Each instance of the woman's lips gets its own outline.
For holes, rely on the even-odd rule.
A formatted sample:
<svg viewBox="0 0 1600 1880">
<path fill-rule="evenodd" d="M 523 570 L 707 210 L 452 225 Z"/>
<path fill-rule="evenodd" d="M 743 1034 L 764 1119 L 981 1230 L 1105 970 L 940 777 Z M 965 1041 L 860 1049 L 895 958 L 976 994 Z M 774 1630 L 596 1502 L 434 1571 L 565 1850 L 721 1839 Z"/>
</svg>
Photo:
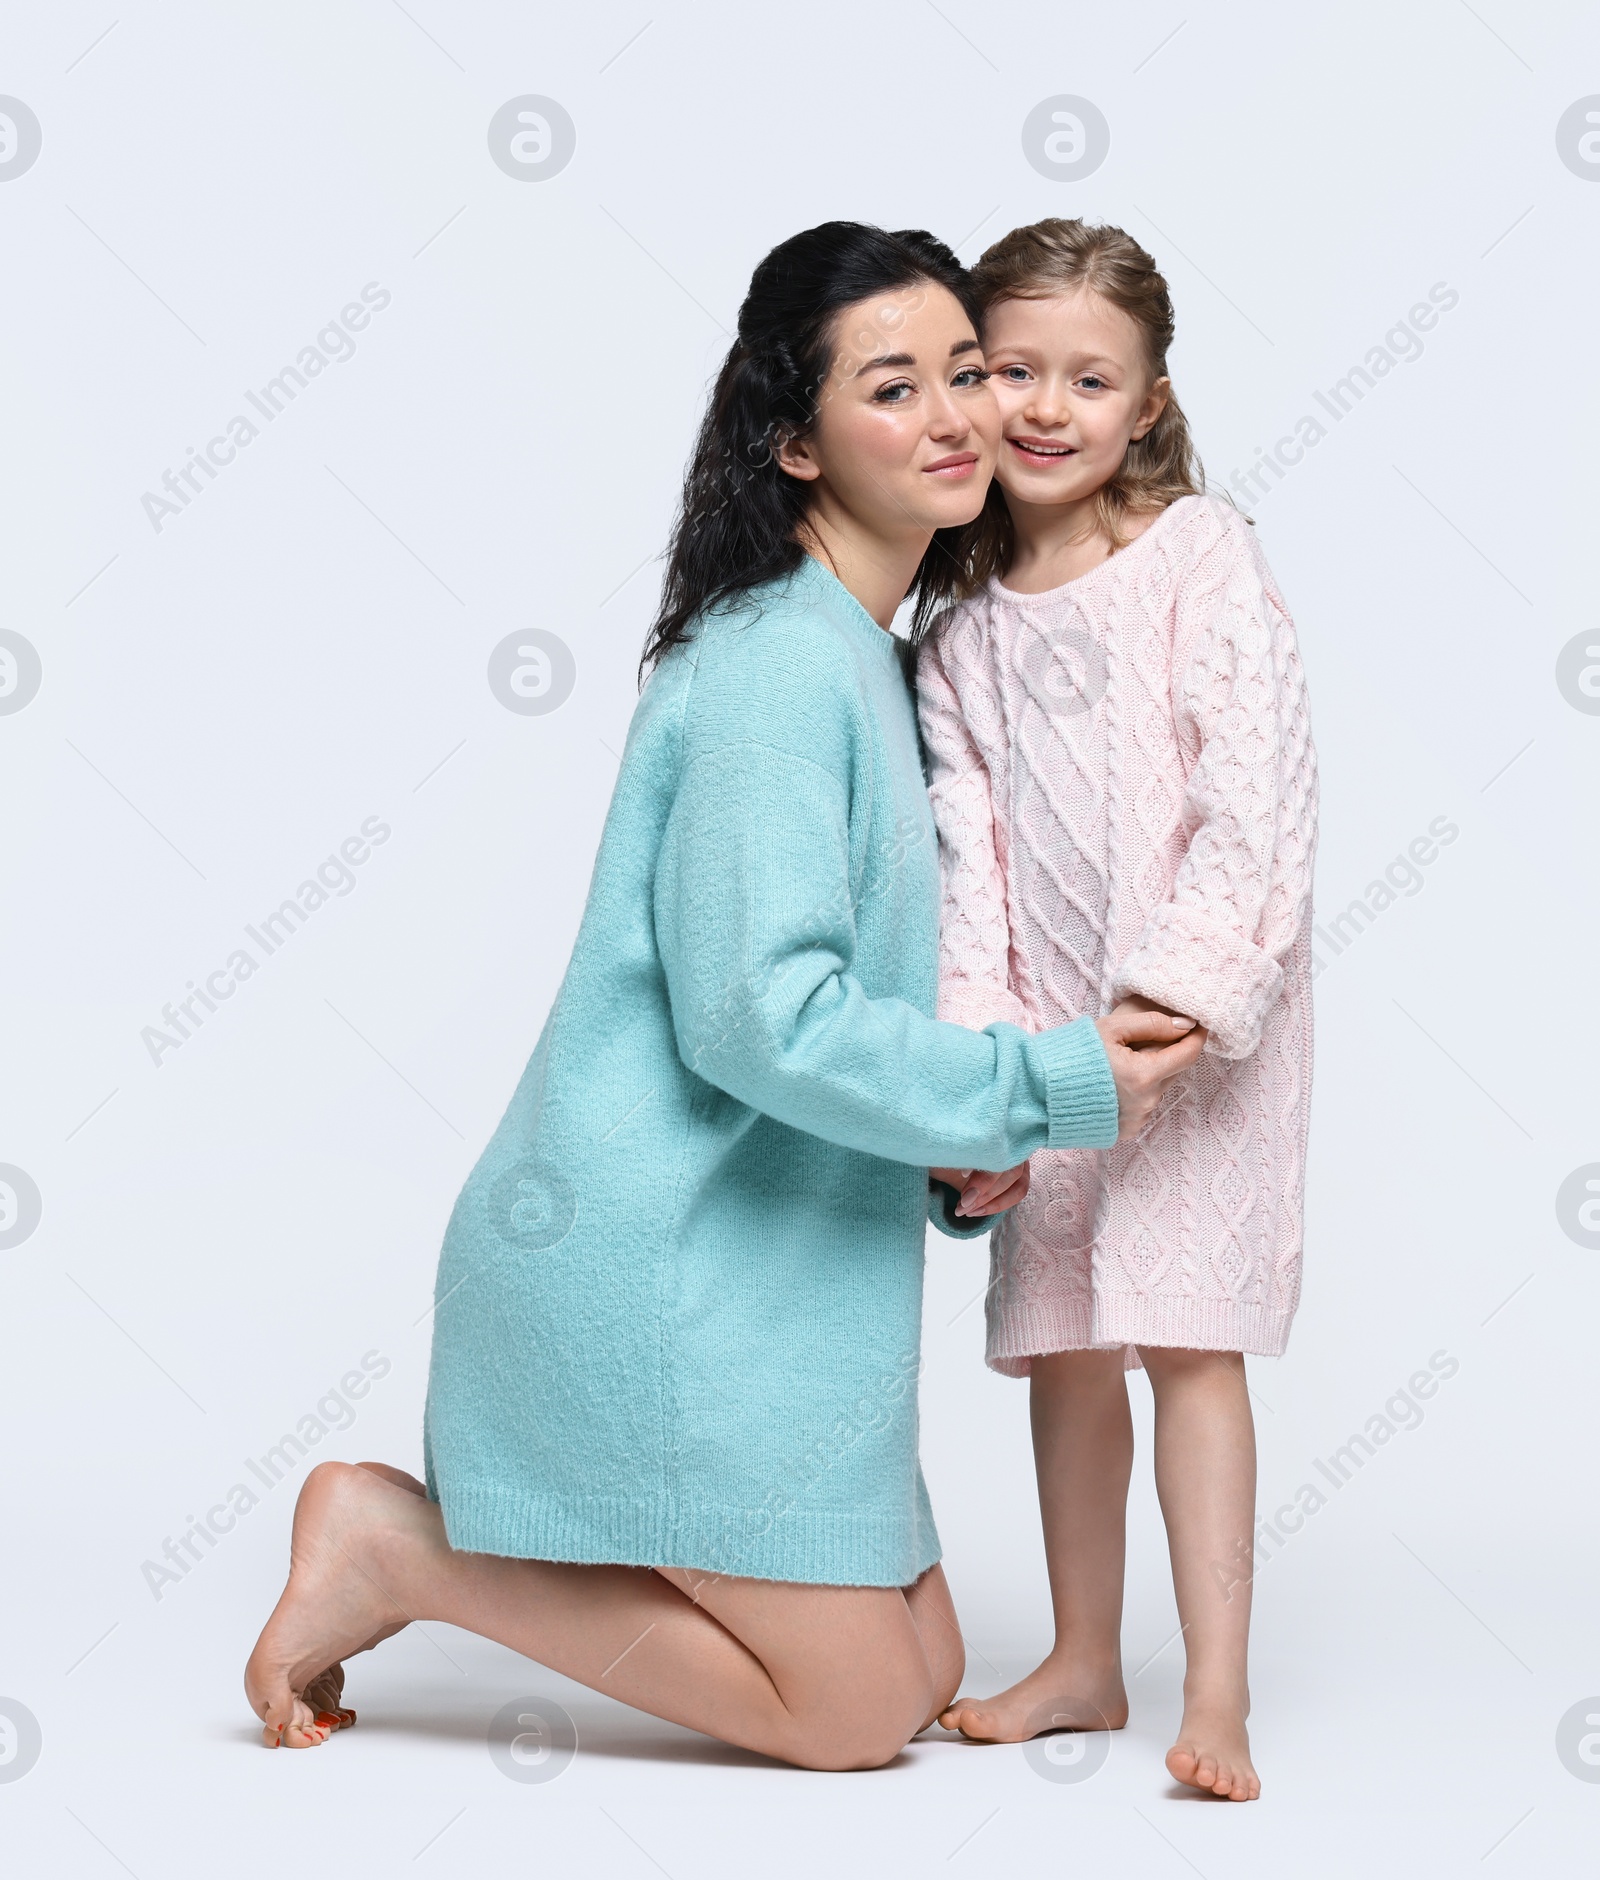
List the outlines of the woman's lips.
<svg viewBox="0 0 1600 1880">
<path fill-rule="evenodd" d="M 1076 453 L 1077 448 L 1043 439 L 1012 437 L 1006 440 L 1017 454 L 1034 463 L 1045 464 L 1061 462 Z"/>
<path fill-rule="evenodd" d="M 977 453 L 966 452 L 955 454 L 936 460 L 925 467 L 924 474 L 936 476 L 944 480 L 963 480 L 971 475 L 979 459 Z"/>
</svg>

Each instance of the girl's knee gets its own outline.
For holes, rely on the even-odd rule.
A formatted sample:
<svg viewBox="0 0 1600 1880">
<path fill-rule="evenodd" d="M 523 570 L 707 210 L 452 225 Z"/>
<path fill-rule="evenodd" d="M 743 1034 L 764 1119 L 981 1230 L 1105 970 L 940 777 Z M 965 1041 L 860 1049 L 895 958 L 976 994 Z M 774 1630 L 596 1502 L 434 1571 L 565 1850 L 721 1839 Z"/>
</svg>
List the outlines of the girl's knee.
<svg viewBox="0 0 1600 1880">
<path fill-rule="evenodd" d="M 1125 1348 L 1119 1347 L 1113 1350 L 1097 1349 L 1071 1350 L 1035 1356 L 1031 1361 L 1030 1377 L 1032 1389 L 1054 1394 L 1125 1389 Z"/>
<path fill-rule="evenodd" d="M 1198 1377 L 1220 1379 L 1225 1374 L 1242 1385 L 1246 1379 L 1242 1354 L 1235 1352 L 1168 1347 L 1140 1347 L 1140 1356 L 1153 1387 L 1158 1389 L 1166 1382 L 1181 1382 Z"/>
</svg>

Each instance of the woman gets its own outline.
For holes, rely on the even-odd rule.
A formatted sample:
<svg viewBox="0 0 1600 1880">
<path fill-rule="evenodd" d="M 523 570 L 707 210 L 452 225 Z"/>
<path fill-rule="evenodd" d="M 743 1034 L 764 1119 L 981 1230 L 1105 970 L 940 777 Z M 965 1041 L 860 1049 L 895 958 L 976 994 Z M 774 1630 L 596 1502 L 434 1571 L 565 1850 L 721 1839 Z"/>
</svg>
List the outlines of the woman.
<svg viewBox="0 0 1600 1880">
<path fill-rule="evenodd" d="M 980 1033 L 935 1021 L 938 867 L 911 697 L 890 620 L 910 592 L 923 618 L 952 585 L 948 535 L 977 516 L 994 464 L 999 430 L 960 265 L 933 237 L 832 222 L 782 243 L 756 270 L 692 460 L 638 705 L 569 971 L 511 1106 L 456 1204 L 441 1257 L 425 1438 L 428 1486 L 383 1466 L 322 1465 L 297 1505 L 289 1583 L 247 1666 L 246 1689 L 271 1743 L 311 1747 L 341 1723 L 339 1659 L 422 1617 L 452 1621 L 654 1714 L 799 1765 L 839 1770 L 884 1764 L 955 1695 L 964 1659 L 917 1459 L 916 1397 L 924 1221 L 933 1167 L 975 1227 L 1022 1196 L 1033 1150 L 1105 1144 L 1144 1125 L 1167 1081 L 1194 1062 L 1201 1038 L 1164 1014 L 1121 1012 L 1031 1036 L 1003 1023 Z"/>
</svg>

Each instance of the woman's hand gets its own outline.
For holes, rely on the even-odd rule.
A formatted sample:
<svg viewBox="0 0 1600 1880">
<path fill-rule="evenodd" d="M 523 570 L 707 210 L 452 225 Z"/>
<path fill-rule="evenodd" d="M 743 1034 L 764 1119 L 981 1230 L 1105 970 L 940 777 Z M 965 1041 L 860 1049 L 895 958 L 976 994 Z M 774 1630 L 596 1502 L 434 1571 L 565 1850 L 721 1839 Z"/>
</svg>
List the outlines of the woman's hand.
<svg viewBox="0 0 1600 1880">
<path fill-rule="evenodd" d="M 1123 996 L 1116 1009 L 1144 1012 L 1164 1013 L 1172 1017 L 1188 1017 L 1190 1023 L 1198 1023 L 1189 1015 L 1178 1012 L 1173 1008 L 1162 1005 L 1140 994 L 1128 993 Z"/>
<path fill-rule="evenodd" d="M 1138 996 L 1123 1001 L 1106 1017 L 1096 1021 L 1116 1085 L 1119 1109 L 1119 1141 L 1136 1137 L 1148 1125 L 1169 1083 L 1194 1065 L 1204 1048 L 1205 1029 L 1186 1016 L 1175 1015 Z"/>
<path fill-rule="evenodd" d="M 1014 1206 L 1026 1196 L 1030 1181 L 1030 1165 L 1026 1161 L 1013 1169 L 996 1172 L 942 1168 L 929 1170 L 931 1179 L 942 1182 L 957 1190 L 959 1197 L 955 1212 L 972 1218 L 1004 1212 Z"/>
</svg>

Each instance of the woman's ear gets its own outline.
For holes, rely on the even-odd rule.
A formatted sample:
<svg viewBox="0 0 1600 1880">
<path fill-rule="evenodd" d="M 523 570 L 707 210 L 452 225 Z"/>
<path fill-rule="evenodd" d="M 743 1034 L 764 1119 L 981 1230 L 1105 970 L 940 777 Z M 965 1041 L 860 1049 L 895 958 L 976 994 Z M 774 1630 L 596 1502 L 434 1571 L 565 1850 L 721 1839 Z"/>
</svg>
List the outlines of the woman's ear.
<svg viewBox="0 0 1600 1880">
<path fill-rule="evenodd" d="M 1169 402 L 1171 387 L 1169 378 L 1163 377 L 1153 382 L 1141 405 L 1136 423 L 1130 435 L 1131 441 L 1137 441 L 1143 438 L 1156 423 Z"/>
<path fill-rule="evenodd" d="M 780 469 L 799 481 L 816 481 L 822 474 L 820 465 L 814 455 L 807 437 L 789 432 L 783 434 L 775 445 L 773 456 Z"/>
</svg>

